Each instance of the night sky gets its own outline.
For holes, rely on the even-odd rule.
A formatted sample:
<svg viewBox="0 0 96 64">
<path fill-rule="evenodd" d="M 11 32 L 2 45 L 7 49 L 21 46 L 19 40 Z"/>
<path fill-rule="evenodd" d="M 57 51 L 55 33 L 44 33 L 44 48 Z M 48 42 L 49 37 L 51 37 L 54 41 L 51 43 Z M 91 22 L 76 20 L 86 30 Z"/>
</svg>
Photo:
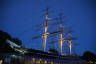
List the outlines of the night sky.
<svg viewBox="0 0 96 64">
<path fill-rule="evenodd" d="M 59 13 L 63 12 L 66 17 L 67 21 L 66 22 L 68 25 L 73 27 L 73 35 L 78 38 L 76 39 L 78 40 L 72 42 L 77 44 L 79 45 L 75 47 L 75 51 L 76 53 L 81 55 L 84 51 L 91 51 L 95 53 L 96 53 L 96 22 L 96 1 L 94 0 L 0 0 L 0 30 L 2 30 L 9 33 L 12 37 L 16 37 L 23 41 L 23 46 L 30 48 L 37 49 L 42 49 L 42 41 L 40 39 L 36 40 L 32 40 L 32 37 L 38 34 L 39 34 L 34 31 L 36 27 L 35 26 L 35 25 L 43 22 L 44 20 L 44 16 L 43 18 L 44 13 L 44 9 L 47 7 L 49 7 L 52 12 L 50 12 L 50 17 L 54 17 L 58 16 Z"/>
</svg>

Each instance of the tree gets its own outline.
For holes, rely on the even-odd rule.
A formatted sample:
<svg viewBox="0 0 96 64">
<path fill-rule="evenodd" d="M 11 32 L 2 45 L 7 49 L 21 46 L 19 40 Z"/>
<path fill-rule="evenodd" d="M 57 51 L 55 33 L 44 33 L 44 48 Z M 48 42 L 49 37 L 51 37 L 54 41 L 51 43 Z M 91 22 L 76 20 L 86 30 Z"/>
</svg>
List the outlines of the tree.
<svg viewBox="0 0 96 64">
<path fill-rule="evenodd" d="M 10 41 L 12 41 L 18 45 L 22 45 L 22 41 L 17 38 L 12 38 L 12 40 Z"/>
<path fill-rule="evenodd" d="M 13 52 L 13 49 L 11 48 L 9 42 L 8 44 L 6 40 L 9 40 L 13 42 L 18 45 L 22 45 L 22 41 L 17 38 L 12 38 L 8 33 L 1 30 L 0 31 L 0 52 Z"/>
<path fill-rule="evenodd" d="M 10 40 L 19 45 L 22 45 L 22 41 L 17 38 L 12 38 L 8 33 L 1 30 L 0 31 L 0 44 L 5 44 L 4 41 L 5 43 L 7 39 Z"/>
<path fill-rule="evenodd" d="M 9 45 L 10 44 L 6 43 L 7 38 L 8 39 L 11 39 L 11 37 L 8 33 L 1 30 L 0 31 L 0 52 L 7 52 L 12 51 L 12 50 Z"/>
<path fill-rule="evenodd" d="M 2 40 L 3 38 L 3 40 L 7 39 L 11 39 L 11 37 L 8 33 L 1 30 L 0 31 L 0 40 Z"/>
<path fill-rule="evenodd" d="M 83 59 L 87 61 L 91 61 L 96 62 L 96 54 L 93 53 L 89 51 L 88 51 L 84 52 L 84 53 L 82 57 Z"/>
</svg>

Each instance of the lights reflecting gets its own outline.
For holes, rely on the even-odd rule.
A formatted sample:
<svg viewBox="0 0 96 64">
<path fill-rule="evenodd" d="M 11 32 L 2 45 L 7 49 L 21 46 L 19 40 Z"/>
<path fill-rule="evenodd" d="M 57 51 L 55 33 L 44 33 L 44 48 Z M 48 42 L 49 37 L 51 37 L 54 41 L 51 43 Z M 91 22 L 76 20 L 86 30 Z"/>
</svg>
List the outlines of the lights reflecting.
<svg viewBox="0 0 96 64">
<path fill-rule="evenodd" d="M 48 28 L 48 26 L 45 26 L 45 34 L 47 32 Z"/>
<path fill-rule="evenodd" d="M 47 38 L 49 34 L 47 31 L 43 36 L 43 44 L 44 52 L 46 49 Z"/>
<path fill-rule="evenodd" d="M 72 41 L 70 39 L 69 43 L 70 55 L 72 54 Z"/>
<path fill-rule="evenodd" d="M 4 63 L 2 62 L 4 61 L 0 60 L 0 64 Z"/>
<path fill-rule="evenodd" d="M 63 49 L 62 51 L 64 39 L 63 38 L 63 34 L 61 32 L 60 37 L 60 41 L 59 39 L 60 46 L 61 54 L 63 54 Z"/>
</svg>

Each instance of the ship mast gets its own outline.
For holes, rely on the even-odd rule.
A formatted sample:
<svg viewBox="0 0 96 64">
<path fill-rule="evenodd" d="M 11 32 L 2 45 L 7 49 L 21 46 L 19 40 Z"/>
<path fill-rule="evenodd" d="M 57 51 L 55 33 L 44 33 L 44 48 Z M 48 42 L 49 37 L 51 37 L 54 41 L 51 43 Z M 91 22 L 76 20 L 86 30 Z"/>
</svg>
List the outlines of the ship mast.
<svg viewBox="0 0 96 64">
<path fill-rule="evenodd" d="M 70 55 L 72 55 L 72 40 L 70 40 L 69 43 Z"/>
<path fill-rule="evenodd" d="M 59 15 L 59 18 L 57 18 L 59 21 L 57 23 L 54 24 L 55 23 L 51 24 L 49 23 L 49 21 L 52 21 L 55 20 L 56 18 L 55 19 L 53 18 L 53 19 L 49 18 L 49 9 L 47 7 L 45 11 L 45 16 L 44 17 L 45 17 L 44 23 L 41 24 L 41 25 L 43 24 L 43 27 L 42 27 L 44 31 L 44 33 L 40 35 L 33 37 L 33 39 L 42 38 L 43 39 L 43 51 L 46 51 L 47 41 L 48 40 L 48 36 L 52 35 L 52 34 L 55 34 L 58 35 L 59 34 L 60 53 L 61 53 L 61 56 L 63 54 L 63 44 L 64 42 L 68 42 L 69 43 L 69 54 L 72 55 L 72 42 L 75 38 L 71 36 L 71 32 L 69 31 L 69 32 L 66 32 L 66 27 L 65 26 L 63 26 L 63 20 L 62 19 L 63 19 L 63 15 L 62 14 Z M 59 25 L 59 30 L 57 30 L 52 32 L 48 32 L 48 30 L 50 26 L 53 26 L 53 25 Z M 69 37 L 67 38 L 65 37 L 65 34 L 68 36 L 69 35 Z M 53 43 L 58 41 L 55 41 L 51 43 Z M 41 28 L 38 26 L 39 28 Z M 65 32 L 64 32 L 65 31 Z M 70 35 L 69 35 L 70 34 Z"/>
<path fill-rule="evenodd" d="M 69 44 L 68 48 L 69 46 L 69 54 L 72 55 L 72 49 L 73 45 L 72 47 L 72 41 L 76 39 L 76 38 L 73 37 L 71 33 L 71 30 L 69 28 L 68 32 L 63 32 L 67 30 L 66 29 L 63 25 L 62 23 L 63 23 L 62 17 L 63 18 L 62 14 L 60 14 L 59 17 L 59 23 L 60 21 L 59 27 L 60 31 L 59 35 L 60 39 L 59 38 L 60 48 L 61 56 L 63 53 L 63 44 L 64 42 L 68 42 Z M 68 38 L 64 37 L 64 36 L 66 33 L 68 37 L 69 36 Z"/>
<path fill-rule="evenodd" d="M 67 34 L 70 36 L 66 39 L 68 41 L 69 45 L 69 55 L 72 55 L 72 47 L 73 49 L 72 41 L 76 39 L 76 38 L 73 37 L 71 33 Z"/>
<path fill-rule="evenodd" d="M 59 35 L 60 35 L 59 44 L 60 42 L 60 51 L 62 55 L 63 53 L 63 42 L 64 44 L 63 32 L 64 28 L 62 24 L 61 23 L 59 27 L 61 31 Z M 62 14 L 60 14 L 59 17 L 59 22 L 62 22 Z"/>
<path fill-rule="evenodd" d="M 49 19 L 48 14 L 48 9 L 47 7 L 45 12 L 45 16 L 44 29 L 44 33 L 42 37 L 43 39 L 43 50 L 45 51 L 46 50 L 46 46 L 48 35 L 49 35 L 48 30 L 48 23 Z"/>
</svg>

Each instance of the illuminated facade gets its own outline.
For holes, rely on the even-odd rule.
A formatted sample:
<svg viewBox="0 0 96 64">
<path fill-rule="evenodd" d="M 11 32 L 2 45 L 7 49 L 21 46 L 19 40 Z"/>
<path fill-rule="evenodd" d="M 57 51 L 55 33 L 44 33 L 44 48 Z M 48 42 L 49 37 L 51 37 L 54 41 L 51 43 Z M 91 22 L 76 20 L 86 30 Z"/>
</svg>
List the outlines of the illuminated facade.
<svg viewBox="0 0 96 64">
<path fill-rule="evenodd" d="M 81 64 L 86 64 L 86 61 L 81 59 L 80 57 L 76 56 L 72 56 L 68 55 L 70 56 L 65 56 L 60 54 L 56 54 L 51 52 L 46 52 L 38 50 L 31 49 L 25 48 L 17 44 L 11 40 L 9 39 L 5 39 L 4 42 L 0 42 L 0 43 L 4 45 L 5 48 L 2 48 L 2 46 L 0 46 L 2 49 L 0 49 L 0 64 L 78 64 L 76 63 Z"/>
<path fill-rule="evenodd" d="M 78 64 L 76 63 L 81 64 L 86 64 L 86 61 L 81 59 L 80 57 L 76 56 L 65 56 L 58 54 L 56 54 L 45 52 L 38 50 L 31 49 L 25 48 L 22 47 L 17 45 L 13 42 L 10 40 L 6 40 L 6 43 L 8 43 L 10 48 L 13 50 L 9 52 L 4 51 L 6 52 L 4 52 L 0 53 L 0 62 L 3 62 L 0 64 L 4 63 L 2 64 Z M 6 49 L 7 51 L 7 48 Z"/>
<path fill-rule="evenodd" d="M 5 53 L 6 54 L 2 53 L 4 54 L 0 54 L 0 57 L 3 56 L 3 61 L 4 63 L 13 64 L 78 64 L 76 63 L 81 64 L 87 64 L 86 61 L 81 59 L 80 57 L 76 56 L 65 56 L 53 54 L 45 52 L 44 52 L 37 50 L 32 50 L 31 48 L 30 52 L 24 54 L 16 53 L 7 53 L 9 54 Z"/>
</svg>

